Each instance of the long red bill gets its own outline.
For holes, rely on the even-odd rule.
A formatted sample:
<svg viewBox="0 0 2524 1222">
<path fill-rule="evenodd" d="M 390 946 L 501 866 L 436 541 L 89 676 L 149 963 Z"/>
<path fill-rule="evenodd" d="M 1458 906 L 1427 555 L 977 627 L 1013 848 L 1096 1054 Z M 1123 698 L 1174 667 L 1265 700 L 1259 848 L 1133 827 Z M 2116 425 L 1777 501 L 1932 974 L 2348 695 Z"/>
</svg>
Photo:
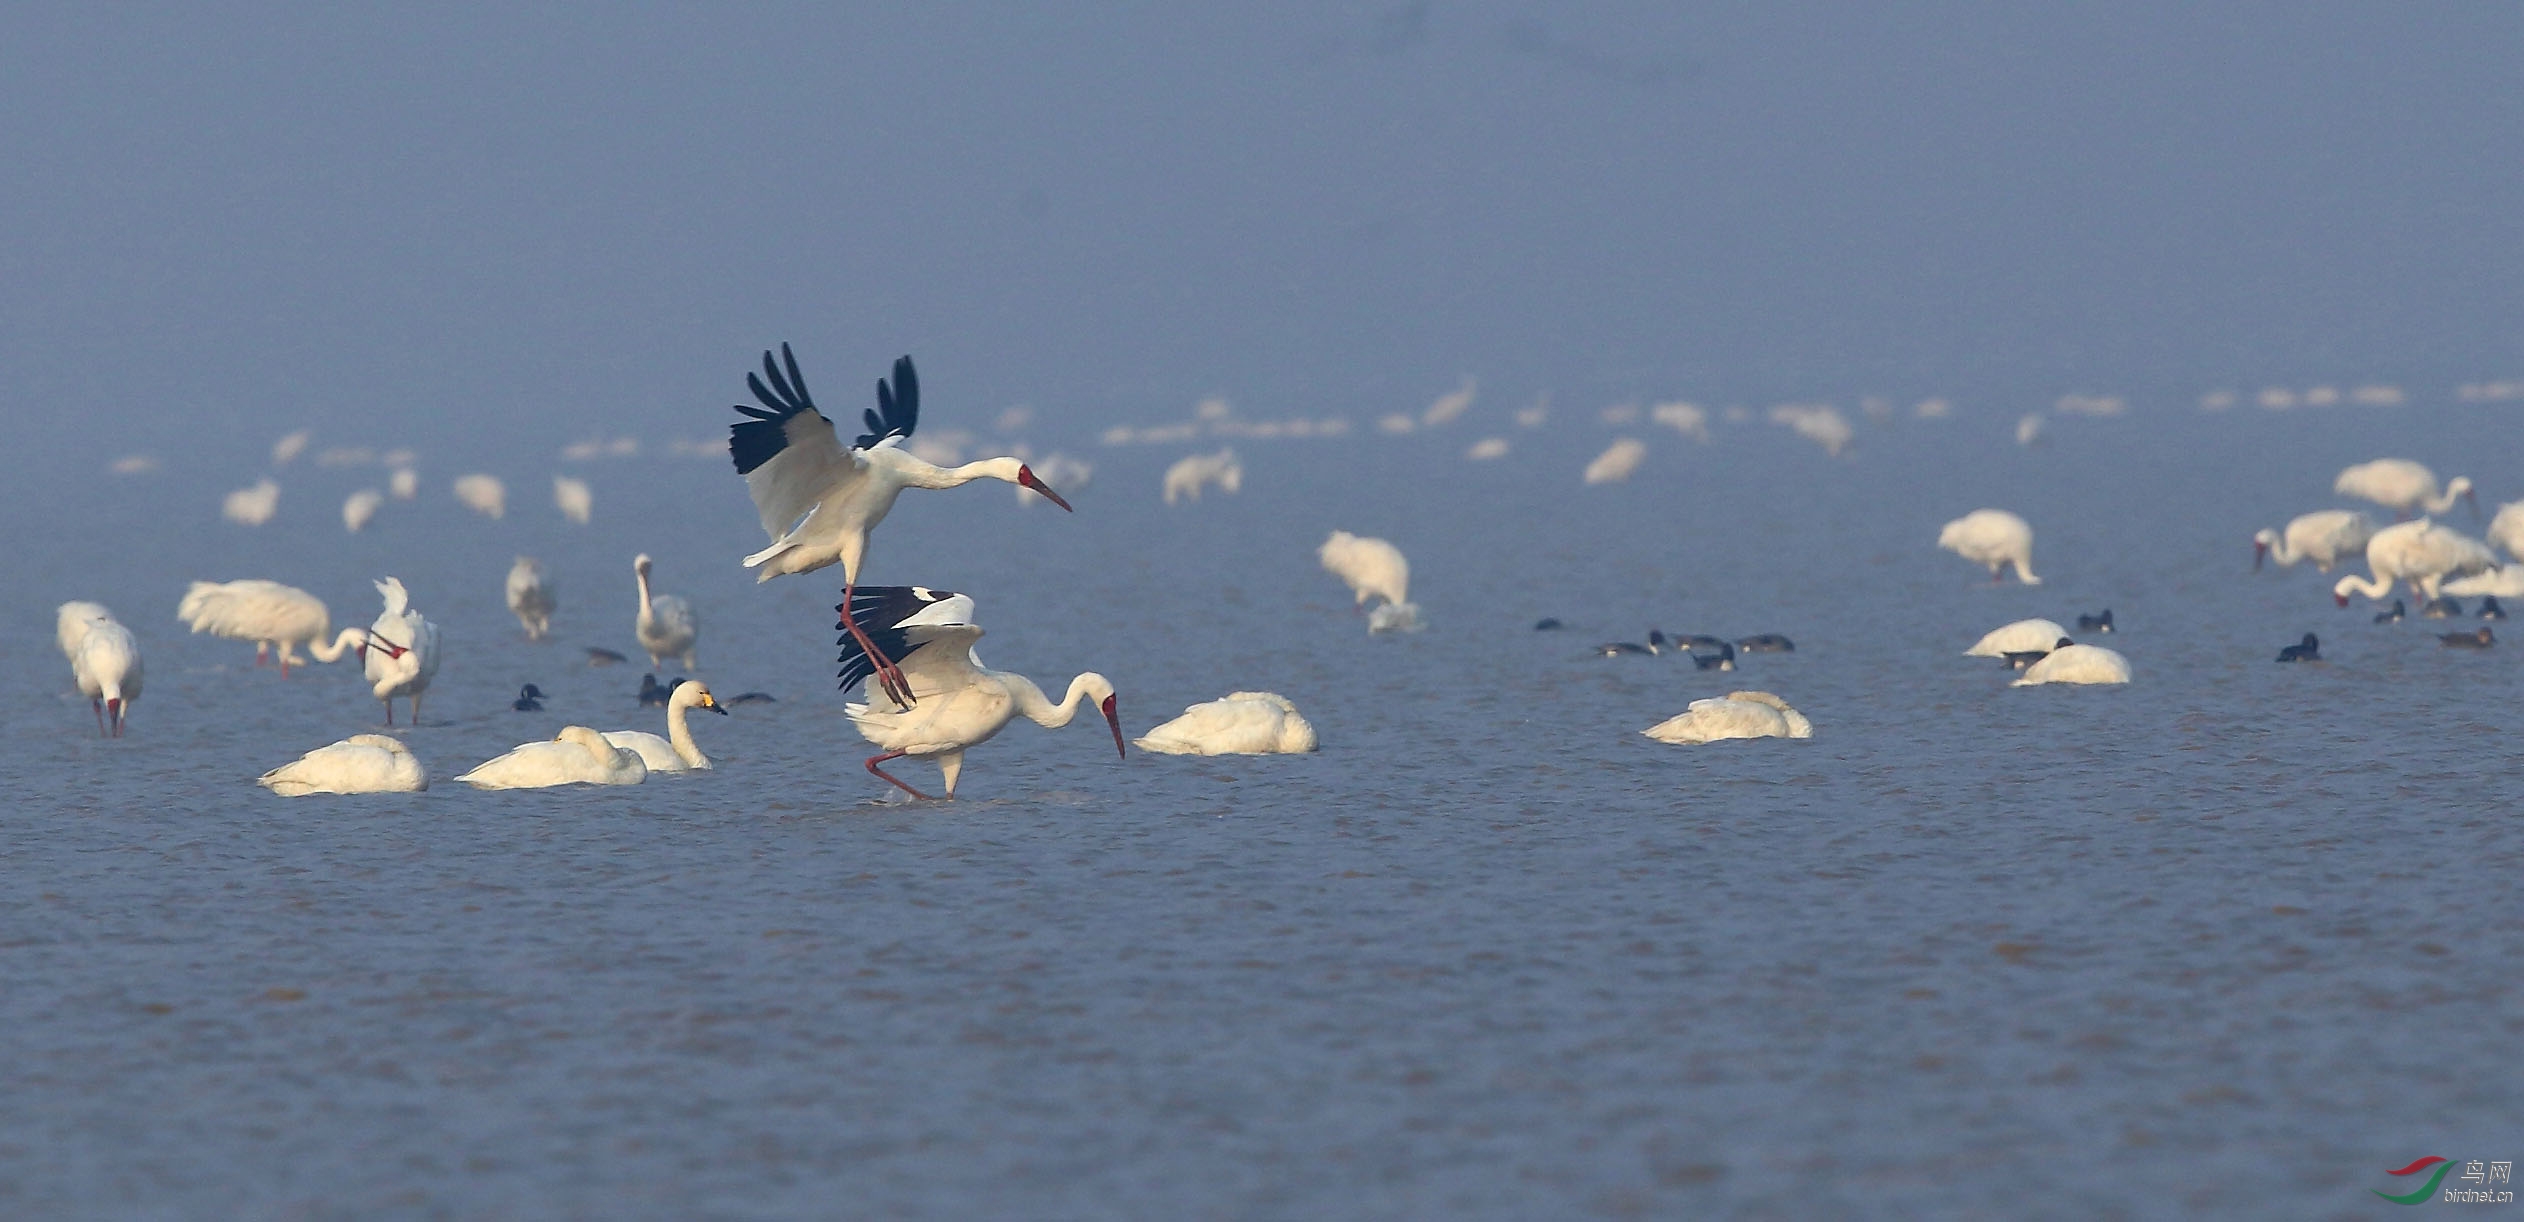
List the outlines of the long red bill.
<svg viewBox="0 0 2524 1222">
<path fill-rule="evenodd" d="M 1066 511 L 1075 512 L 1069 503 L 1032 473 L 1029 467 L 1021 466 L 1018 473 L 1018 483 L 1039 493 Z"/>
</svg>

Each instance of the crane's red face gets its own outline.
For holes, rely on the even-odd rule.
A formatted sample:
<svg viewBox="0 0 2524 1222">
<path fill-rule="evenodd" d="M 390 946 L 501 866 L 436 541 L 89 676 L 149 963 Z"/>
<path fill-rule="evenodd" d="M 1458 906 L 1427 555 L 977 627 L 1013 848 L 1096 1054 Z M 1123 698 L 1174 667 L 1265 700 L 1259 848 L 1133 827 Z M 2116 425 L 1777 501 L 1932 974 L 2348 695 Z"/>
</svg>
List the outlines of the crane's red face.
<svg viewBox="0 0 2524 1222">
<path fill-rule="evenodd" d="M 2256 572 L 2262 570 L 2264 558 L 2269 550 L 2268 543 L 2256 538 L 2254 542 L 2254 555 L 2253 567 Z"/>
<path fill-rule="evenodd" d="M 1031 470 L 1029 466 L 1020 465 L 1017 475 L 1017 482 L 1020 486 L 1034 490 L 1066 511 L 1074 512 L 1069 503 L 1040 480 Z"/>
<path fill-rule="evenodd" d="M 1108 695 L 1099 703 L 1099 709 L 1107 720 L 1115 739 L 1118 755 L 1126 759 L 1125 740 L 1118 721 L 1117 695 Z"/>
<path fill-rule="evenodd" d="M 2349 599 L 2348 595 L 2341 593 L 2335 593 L 2335 603 L 2338 608 L 2346 608 L 2349 604 Z"/>
</svg>

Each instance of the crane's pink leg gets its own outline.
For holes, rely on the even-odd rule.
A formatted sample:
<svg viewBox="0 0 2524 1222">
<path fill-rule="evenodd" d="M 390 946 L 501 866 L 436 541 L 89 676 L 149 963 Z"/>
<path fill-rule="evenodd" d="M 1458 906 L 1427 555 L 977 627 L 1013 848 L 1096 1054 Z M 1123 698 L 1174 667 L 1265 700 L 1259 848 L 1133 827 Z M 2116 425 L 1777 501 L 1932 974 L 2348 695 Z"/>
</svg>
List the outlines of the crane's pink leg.
<svg viewBox="0 0 2524 1222">
<path fill-rule="evenodd" d="M 108 732 L 104 720 L 102 700 L 101 698 L 92 698 L 92 710 L 96 716 L 98 726 L 101 737 L 106 736 Z"/>
<path fill-rule="evenodd" d="M 391 727 L 395 724 L 393 716 L 392 701 L 392 697 L 386 697 L 383 702 L 385 706 L 386 720 L 386 726 Z"/>
<path fill-rule="evenodd" d="M 883 654 L 857 624 L 849 609 L 855 592 L 855 579 L 846 582 L 844 599 L 840 605 L 841 623 L 876 666 L 875 674 L 885 695 L 906 710 L 915 702 L 906 680 L 894 662 Z"/>
<path fill-rule="evenodd" d="M 255 666 L 260 669 L 268 664 L 268 642 L 258 642 L 257 658 Z"/>
<path fill-rule="evenodd" d="M 882 763 L 906 756 L 907 752 L 893 751 L 872 757 L 865 762 L 866 769 L 871 773 L 909 794 L 914 798 L 925 801 L 935 800 L 908 785 L 879 767 Z"/>
</svg>

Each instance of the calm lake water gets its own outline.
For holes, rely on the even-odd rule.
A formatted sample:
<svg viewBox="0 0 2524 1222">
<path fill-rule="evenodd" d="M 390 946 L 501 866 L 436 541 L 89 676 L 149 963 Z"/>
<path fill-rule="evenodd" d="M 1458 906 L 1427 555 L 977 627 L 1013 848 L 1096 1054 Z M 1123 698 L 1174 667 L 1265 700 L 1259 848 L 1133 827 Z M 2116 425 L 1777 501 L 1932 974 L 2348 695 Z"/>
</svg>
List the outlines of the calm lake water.
<svg viewBox="0 0 2524 1222">
<path fill-rule="evenodd" d="M 0 610 L 0 655 L 23 696 L 0 707 L 9 806 L 0 910 L 0 1211 L 16 1217 L 749 1217 L 2366 1216 L 2412 1158 L 2523 1155 L 2521 639 L 2481 655 L 2438 647 L 2438 624 L 2335 610 L 2311 567 L 2251 574 L 2250 532 L 2325 505 L 2340 466 L 2405 453 L 2480 482 L 2485 506 L 2524 495 L 2524 421 L 2515 407 L 2153 414 L 2056 421 L 2046 447 L 2014 446 L 2011 411 L 1873 423 L 1838 461 L 1770 424 L 1721 425 L 1705 447 L 1641 425 L 1650 458 L 1628 484 L 1584 489 L 1576 473 L 1616 433 L 1572 412 L 1544 431 L 1507 428 L 1492 404 L 1450 430 L 1240 445 L 1246 491 L 1165 508 L 1158 473 L 1188 447 L 1071 448 L 1099 466 L 1073 517 L 990 487 L 909 495 L 877 537 L 868 577 L 973 593 L 990 662 L 1058 689 L 1084 668 L 1114 679 L 1129 733 L 1236 688 L 1286 693 L 1320 729 L 1319 755 L 1255 759 L 1117 758 L 1095 718 L 1052 733 L 1021 723 L 968 757 L 960 802 L 908 804 L 867 775 L 831 682 L 838 569 L 756 586 L 737 563 L 762 537 L 725 461 L 659 457 L 591 464 L 425 453 L 423 497 L 346 536 L 338 503 L 381 471 L 286 467 L 280 516 L 259 530 L 218 520 L 218 494 L 255 478 L 263 441 L 208 444 L 151 476 L 102 477 L 102 452 L 0 493 L 22 536 Z M 255 671 L 249 646 L 186 634 L 172 612 L 189 578 L 273 577 L 319 593 L 340 625 L 368 623 L 388 572 L 443 629 L 447 660 L 408 739 L 438 782 L 425 795 L 279 800 L 254 775 L 381 720 L 353 667 Z M 632 651 L 634 552 L 701 612 L 700 678 L 779 699 L 694 723 L 718 771 L 620 790 L 476 793 L 450 777 L 565 723 L 663 729 L 633 698 L 643 665 L 589 668 L 581 645 Z M 2137 678 L 2126 689 L 2025 688 L 1960 650 L 2001 622 L 2110 607 Z M 57 602 L 103 600 L 140 636 L 149 676 L 125 740 L 100 741 L 51 638 Z M 1390 538 L 1409 554 L 1427 631 L 1373 639 L 1312 552 L 1334 527 Z M 1737 686 L 1777 691 L 1813 718 L 1815 739 L 1670 747 L 1636 731 Z M 2030 519 L 2043 587 L 1996 586 L 1932 545 L 1941 522 L 1987 504 Z M 1731 676 L 1586 650 L 1649 629 L 1795 638 Z M 500 599 L 511 555 L 540 555 L 560 587 L 555 643 L 527 644 Z M 477 466 L 511 482 L 506 520 L 469 516 L 445 488 Z M 595 523 L 571 528 L 548 503 L 555 468 L 594 483 Z M 2282 668 L 2270 658 L 2309 629 L 2330 661 Z M 1501 463 L 1459 457 L 1485 431 L 1516 443 Z M 551 693 L 546 715 L 507 709 L 525 681 Z"/>
</svg>

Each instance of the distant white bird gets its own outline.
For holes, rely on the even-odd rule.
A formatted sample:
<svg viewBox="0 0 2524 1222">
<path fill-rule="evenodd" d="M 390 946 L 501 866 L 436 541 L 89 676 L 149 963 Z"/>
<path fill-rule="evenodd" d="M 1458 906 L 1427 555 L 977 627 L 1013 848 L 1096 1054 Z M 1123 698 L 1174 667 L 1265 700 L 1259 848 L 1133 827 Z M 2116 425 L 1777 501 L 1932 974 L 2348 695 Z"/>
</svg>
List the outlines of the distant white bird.
<svg viewBox="0 0 2524 1222">
<path fill-rule="evenodd" d="M 765 351 L 762 377 L 749 374 L 746 382 L 762 406 L 734 408 L 751 419 L 731 425 L 729 449 L 738 473 L 744 476 L 771 545 L 744 559 L 762 581 L 840 563 L 846 572 L 842 622 L 862 649 L 868 642 L 848 614 L 869 538 L 905 488 L 953 488 L 986 477 L 1034 489 L 1066 510 L 1071 507 L 1019 459 L 1003 456 L 944 469 L 918 460 L 902 450 L 919 423 L 919 387 L 913 363 L 907 355 L 894 362 L 892 382 L 877 383 L 878 409 L 862 413 L 868 431 L 843 448 L 830 421 L 815 407 L 789 347 L 783 343 L 779 364 Z M 891 694 L 907 694 L 890 660 L 877 655 L 878 679 Z"/>
<path fill-rule="evenodd" d="M 2458 475 L 2446 485 L 2440 497 L 2437 478 L 2427 466 L 2411 460 L 2387 458 L 2354 465 L 2343 470 L 2335 480 L 2334 494 L 2368 500 L 2393 510 L 2404 519 L 2421 512 L 2432 516 L 2449 510 L 2457 499 L 2468 498 L 2476 515 L 2478 510 L 2470 479 Z"/>
<path fill-rule="evenodd" d="M 585 726 L 565 726 L 552 740 L 525 743 L 460 775 L 456 780 L 484 789 L 544 788 L 575 784 L 628 785 L 643 783 L 648 771 L 638 752 L 612 745 L 601 733 Z"/>
<path fill-rule="evenodd" d="M 306 591 L 267 579 L 243 579 L 221 583 L 194 581 L 179 604 L 178 617 L 195 633 L 257 643 L 256 666 L 265 665 L 276 648 L 283 678 L 293 664 L 303 664 L 294 651 L 303 642 L 317 661 L 331 663 L 353 650 L 366 648 L 368 633 L 356 628 L 344 629 L 337 637 L 330 633 L 329 610 L 322 601 Z"/>
<path fill-rule="evenodd" d="M 556 506 L 568 520 L 575 524 L 584 525 L 590 521 L 592 510 L 592 493 L 586 481 L 565 475 L 555 475 L 554 480 L 554 494 Z"/>
<path fill-rule="evenodd" d="M 389 490 L 394 499 L 406 501 L 413 500 L 417 494 L 418 483 L 416 471 L 408 467 L 398 467 L 390 473 Z"/>
<path fill-rule="evenodd" d="M 928 797 L 881 769 L 884 762 L 907 756 L 934 759 L 940 766 L 947 799 L 953 798 L 965 751 L 991 739 L 1018 714 L 1049 729 L 1069 725 L 1082 703 L 1090 703 L 1108 720 L 1118 752 L 1126 755 L 1114 688 L 1104 676 L 1090 671 L 1074 677 L 1061 703 L 1052 703 L 1035 683 L 1017 674 L 986 669 L 971 650 L 984 631 L 972 622 L 973 600 L 962 595 L 918 587 L 870 587 L 855 591 L 852 614 L 885 655 L 896 659 L 917 703 L 900 710 L 880 710 L 869 704 L 847 704 L 845 711 L 863 737 L 883 751 L 865 762 L 866 770 L 918 799 Z M 844 638 L 839 685 L 845 692 L 874 675 L 876 664 L 856 640 Z"/>
<path fill-rule="evenodd" d="M 2002 566 L 2012 564 L 2020 583 L 2027 585 L 2040 585 L 2042 580 L 2030 571 L 2033 529 L 2018 515 L 1997 509 L 1979 509 L 1942 527 L 1937 546 L 1988 568 L 1993 583 L 1999 581 Z"/>
<path fill-rule="evenodd" d="M 2019 418 L 2015 430 L 2015 440 L 2021 446 L 2030 447 L 2040 443 L 2044 434 L 2044 419 L 2039 413 L 2029 413 Z"/>
<path fill-rule="evenodd" d="M 551 585 L 546 582 L 540 562 L 534 558 L 517 556 L 505 580 L 506 605 L 519 620 L 529 640 L 540 641 L 548 635 L 551 615 L 557 608 L 557 599 Z"/>
<path fill-rule="evenodd" d="M 60 605 L 57 612 L 57 641 L 66 661 L 76 662 L 80 644 L 93 621 L 115 619 L 110 611 L 101 604 L 87 601 L 70 601 Z"/>
<path fill-rule="evenodd" d="M 2048 619 L 2034 618 L 2016 621 L 1989 632 L 1965 652 L 1963 656 L 1984 657 L 2003 657 L 2008 654 L 2051 650 L 2057 641 L 2069 635 L 2061 625 Z"/>
<path fill-rule="evenodd" d="M 1154 728 L 1134 743 L 1156 753 L 1209 755 L 1236 754 L 1304 753 L 1318 750 L 1317 732 L 1299 713 L 1291 701 L 1273 692 L 1234 692 L 1218 700 L 1188 706 L 1181 715 Z"/>
<path fill-rule="evenodd" d="M 130 705 L 142 694 L 143 666 L 136 640 L 126 627 L 110 617 L 90 619 L 71 660 L 74 678 L 80 692 L 90 697 L 102 735 L 109 732 L 115 737 L 121 737 Z"/>
<path fill-rule="evenodd" d="M 1335 529 L 1319 549 L 1318 557 L 1324 569 L 1342 580 L 1354 593 L 1354 603 L 1363 607 L 1372 596 L 1385 601 L 1369 612 L 1371 631 L 1418 628 L 1417 609 L 1408 599 L 1409 564 L 1399 549 L 1384 539 L 1352 535 Z"/>
<path fill-rule="evenodd" d="M 2341 557 L 2360 554 L 2375 532 L 2375 524 L 2365 513 L 2347 510 L 2321 510 L 2297 516 L 2288 522 L 2283 533 L 2265 528 L 2254 534 L 2254 569 L 2259 570 L 2265 556 L 2282 566 L 2291 566 L 2301 559 L 2310 559 L 2320 572 L 2328 572 Z"/>
<path fill-rule="evenodd" d="M 1670 427 L 1696 442 L 1706 444 L 1710 441 L 1707 412 L 1702 408 L 1689 402 L 1673 401 L 1654 405 L 1649 412 L 1650 421 Z"/>
<path fill-rule="evenodd" d="M 643 552 L 635 558 L 635 573 L 639 594 L 639 606 L 635 624 L 635 635 L 641 646 L 651 657 L 653 665 L 662 665 L 664 657 L 680 655 L 684 668 L 697 669 L 694 653 L 698 630 L 697 615 L 687 600 L 675 595 L 652 595 L 650 581 L 652 560 Z"/>
<path fill-rule="evenodd" d="M 349 794 L 426 791 L 428 784 L 427 772 L 405 744 L 391 736 L 364 733 L 308 752 L 297 760 L 261 775 L 256 782 L 284 798 L 317 794 Z"/>
<path fill-rule="evenodd" d="M 1832 458 L 1839 456 L 1854 436 L 1854 429 L 1836 408 L 1828 404 L 1786 404 L 1772 408 L 1770 414 L 1774 422 L 1785 424 L 1799 435 L 1822 446 Z"/>
<path fill-rule="evenodd" d="M 1479 440 L 1467 449 L 1465 456 L 1470 461 L 1488 461 L 1504 457 L 1510 453 L 1510 443 L 1503 437 L 1489 437 Z"/>
<path fill-rule="evenodd" d="M 2524 563 L 2511 563 L 2493 571 L 2478 573 L 2445 581 L 2441 588 L 2441 594 L 2451 597 L 2468 597 L 2487 596 L 2499 598 L 2524 597 Z"/>
<path fill-rule="evenodd" d="M 2444 581 L 2497 568 L 2496 555 L 2482 542 L 2424 517 L 2378 530 L 2367 543 L 2366 557 L 2371 576 L 2346 575 L 2333 585 L 2336 605 L 2346 607 L 2353 591 L 2377 602 L 2389 595 L 2396 581 L 2407 581 L 2424 602 L 2438 599 Z"/>
<path fill-rule="evenodd" d="M 2071 644 L 2057 649 L 2032 664 L 2011 686 L 2053 684 L 2127 684 L 2132 674 L 2128 660 L 2116 651 L 2093 645 Z"/>
<path fill-rule="evenodd" d="M 458 501 L 478 514 L 496 519 L 504 517 L 505 497 L 505 486 L 497 477 L 486 474 L 476 473 L 462 476 L 454 481 L 453 492 Z"/>
<path fill-rule="evenodd" d="M 704 683 L 686 679 L 675 686 L 667 704 L 668 737 L 662 738 L 653 733 L 629 730 L 605 732 L 604 736 L 613 746 L 635 751 L 651 773 L 712 769 L 712 763 L 698 747 L 687 723 L 687 710 L 694 707 L 704 708 L 724 716 L 727 711 L 714 698 Z"/>
<path fill-rule="evenodd" d="M 1814 730 L 1809 720 L 1775 694 L 1757 691 L 1736 691 L 1722 698 L 1695 700 L 1683 713 L 1642 731 L 1643 735 L 1666 743 L 1699 744 L 1714 741 L 1768 737 L 1811 738 Z"/>
<path fill-rule="evenodd" d="M 1630 437 L 1617 440 L 1590 462 L 1583 472 L 1584 484 L 1593 485 L 1625 481 L 1636 471 L 1643 461 L 1647 451 L 1645 444 Z"/>
<path fill-rule="evenodd" d="M 250 487 L 229 492 L 223 500 L 222 511 L 224 517 L 231 521 L 250 526 L 260 526 L 275 515 L 280 488 L 273 480 L 265 477 Z"/>
<path fill-rule="evenodd" d="M 2485 533 L 2486 540 L 2504 549 L 2512 561 L 2524 561 L 2524 499 L 2502 504 L 2493 517 Z"/>
<path fill-rule="evenodd" d="M 435 674 L 441 661 L 438 627 L 409 605 L 408 593 L 398 578 L 390 576 L 374 583 L 383 600 L 383 610 L 368 632 L 368 646 L 362 650 L 365 675 L 372 685 L 372 694 L 385 704 L 387 725 L 393 725 L 393 698 L 409 697 L 412 724 L 417 726 L 420 700 Z"/>
<path fill-rule="evenodd" d="M 1187 456 L 1170 465 L 1162 477 L 1163 502 L 1171 506 L 1179 500 L 1198 501 L 1204 488 L 1213 485 L 1230 494 L 1240 492 L 1242 471 L 1241 464 L 1231 447 L 1212 454 Z"/>
<path fill-rule="evenodd" d="M 359 533 L 373 518 L 383 503 L 385 495 L 374 489 L 360 489 L 349 495 L 342 505 L 342 518 L 347 531 L 351 533 Z"/>
<path fill-rule="evenodd" d="M 277 440 L 271 453 L 271 464 L 276 467 L 287 465 L 302 453 L 309 443 L 311 435 L 307 430 L 298 430 L 285 435 Z"/>
<path fill-rule="evenodd" d="M 1463 377 L 1458 388 L 1439 397 L 1424 411 L 1419 423 L 1425 427 L 1434 427 L 1450 423 L 1463 415 L 1474 402 L 1477 391 L 1477 380 L 1469 375 Z"/>
</svg>

